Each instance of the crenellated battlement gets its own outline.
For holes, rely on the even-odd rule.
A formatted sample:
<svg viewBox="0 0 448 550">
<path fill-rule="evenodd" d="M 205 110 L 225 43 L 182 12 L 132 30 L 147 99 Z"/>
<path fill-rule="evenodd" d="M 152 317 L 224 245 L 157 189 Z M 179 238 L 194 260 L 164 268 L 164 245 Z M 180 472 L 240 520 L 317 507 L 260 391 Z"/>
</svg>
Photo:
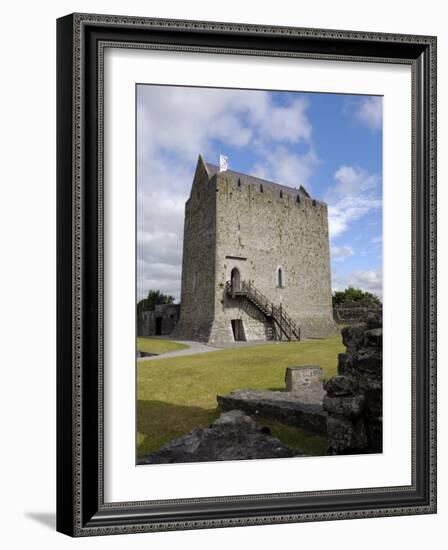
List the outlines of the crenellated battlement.
<svg viewBox="0 0 448 550">
<path fill-rule="evenodd" d="M 307 208 L 316 212 L 327 213 L 327 205 L 322 201 L 312 198 L 303 186 L 294 188 L 231 170 L 220 172 L 217 166 L 206 163 L 202 160 L 198 165 L 191 191 L 187 204 L 192 200 L 197 203 L 209 193 L 218 193 L 220 197 L 228 200 L 245 198 L 249 207 L 252 203 L 265 204 L 276 204 L 288 208 L 303 209 Z"/>
<path fill-rule="evenodd" d="M 303 186 L 296 188 L 289 187 L 255 177 L 232 171 L 216 172 L 211 176 L 208 186 L 209 187 L 214 185 L 216 191 L 229 200 L 234 197 L 244 196 L 250 201 L 257 201 L 274 202 L 289 207 L 295 206 L 297 208 L 312 208 L 318 210 L 327 210 L 327 206 L 324 202 L 311 198 Z"/>
</svg>

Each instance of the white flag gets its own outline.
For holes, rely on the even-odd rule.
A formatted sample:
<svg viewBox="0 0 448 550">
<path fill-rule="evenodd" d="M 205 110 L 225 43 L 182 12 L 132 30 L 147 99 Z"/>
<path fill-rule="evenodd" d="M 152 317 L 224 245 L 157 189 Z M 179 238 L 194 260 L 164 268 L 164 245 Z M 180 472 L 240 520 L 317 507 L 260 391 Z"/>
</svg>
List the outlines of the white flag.
<svg viewBox="0 0 448 550">
<path fill-rule="evenodd" d="M 225 155 L 220 155 L 219 160 L 219 170 L 220 172 L 225 171 L 228 169 L 228 157 L 224 156 Z"/>
</svg>

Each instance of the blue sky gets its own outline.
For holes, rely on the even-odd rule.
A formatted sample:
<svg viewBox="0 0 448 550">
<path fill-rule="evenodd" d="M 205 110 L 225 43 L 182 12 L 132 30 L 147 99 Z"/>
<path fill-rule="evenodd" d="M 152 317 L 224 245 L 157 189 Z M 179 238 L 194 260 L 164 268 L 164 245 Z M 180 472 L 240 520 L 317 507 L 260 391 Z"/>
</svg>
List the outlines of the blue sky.
<svg viewBox="0 0 448 550">
<path fill-rule="evenodd" d="M 314 93 L 262 91 L 139 85 L 137 89 L 137 274 L 138 298 L 145 296 L 150 288 L 173 294 L 178 300 L 180 293 L 181 263 L 184 204 L 189 195 L 193 175 L 199 152 L 209 162 L 217 165 L 220 153 L 229 157 L 229 168 L 297 188 L 303 184 L 312 196 L 328 203 L 333 291 L 343 289 L 350 285 L 382 295 L 382 101 L 381 97 Z"/>
</svg>

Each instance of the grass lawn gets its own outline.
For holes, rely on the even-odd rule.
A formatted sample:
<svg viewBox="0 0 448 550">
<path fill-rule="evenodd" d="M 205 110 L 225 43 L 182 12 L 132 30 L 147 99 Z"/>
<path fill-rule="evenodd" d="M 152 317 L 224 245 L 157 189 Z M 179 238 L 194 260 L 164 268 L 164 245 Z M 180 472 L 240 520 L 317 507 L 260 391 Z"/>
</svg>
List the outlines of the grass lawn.
<svg viewBox="0 0 448 550">
<path fill-rule="evenodd" d="M 344 350 L 340 335 L 324 339 L 299 342 L 289 342 L 238 348 L 180 357 L 138 362 L 137 385 L 137 452 L 139 456 L 155 451 L 172 439 L 182 436 L 195 427 L 207 426 L 220 415 L 216 400 L 216 394 L 226 394 L 233 390 L 246 388 L 280 390 L 284 389 L 285 370 L 287 366 L 314 364 L 322 367 L 325 379 L 335 375 L 337 370 L 337 355 Z M 267 420 L 262 423 L 270 427 L 273 435 L 289 445 L 303 448 L 310 454 L 323 454 L 326 444 L 324 438 Z"/>
<path fill-rule="evenodd" d="M 188 348 L 190 347 L 188 345 L 175 342 L 169 340 L 156 338 L 152 337 L 137 337 L 137 347 L 138 351 L 146 352 L 151 353 L 162 354 L 167 352 L 176 351 Z"/>
</svg>

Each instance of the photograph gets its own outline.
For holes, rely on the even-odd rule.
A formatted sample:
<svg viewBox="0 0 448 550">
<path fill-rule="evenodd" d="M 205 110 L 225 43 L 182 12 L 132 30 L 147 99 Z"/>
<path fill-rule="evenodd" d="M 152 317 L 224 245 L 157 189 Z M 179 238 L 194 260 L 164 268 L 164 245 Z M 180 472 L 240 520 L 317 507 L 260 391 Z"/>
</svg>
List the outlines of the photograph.
<svg viewBox="0 0 448 550">
<path fill-rule="evenodd" d="M 72 13 L 57 19 L 57 531 L 74 537 L 356 519 L 432 514 L 437 510 L 436 457 L 436 81 L 437 36 L 423 33 L 402 33 L 393 24 L 384 32 L 360 28 L 258 24 L 248 12 L 246 22 L 85 13 Z"/>
<path fill-rule="evenodd" d="M 328 456 L 383 453 L 382 275 L 383 201 L 383 97 L 376 95 L 165 85 L 142 82 L 135 85 L 136 111 L 136 465 Z"/>
</svg>

